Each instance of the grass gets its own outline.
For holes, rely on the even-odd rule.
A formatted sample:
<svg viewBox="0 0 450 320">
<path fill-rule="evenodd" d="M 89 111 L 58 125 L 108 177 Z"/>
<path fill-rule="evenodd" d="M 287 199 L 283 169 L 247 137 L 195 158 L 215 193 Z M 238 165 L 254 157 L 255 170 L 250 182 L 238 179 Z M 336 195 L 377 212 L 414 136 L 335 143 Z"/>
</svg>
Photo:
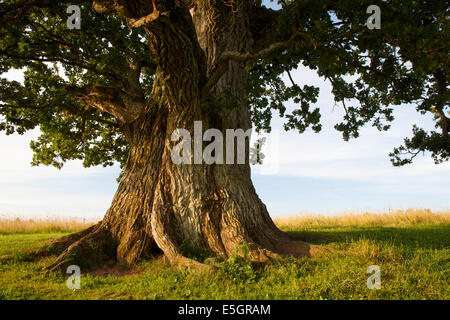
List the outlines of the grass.
<svg viewBox="0 0 450 320">
<path fill-rule="evenodd" d="M 112 275 L 106 276 L 83 275 L 80 290 L 69 290 L 66 285 L 67 275 L 62 273 L 42 274 L 39 270 L 51 261 L 53 257 L 34 262 L 29 261 L 23 250 L 37 245 L 47 240 L 64 235 L 69 232 L 42 232 L 32 227 L 33 233 L 25 233 L 21 227 L 15 234 L 11 228 L 4 232 L 3 221 L 0 225 L 0 255 L 13 253 L 16 259 L 0 263 L 0 299 L 320 299 L 450 299 L 450 213 L 410 210 L 384 215 L 365 214 L 336 217 L 308 217 L 277 219 L 276 222 L 283 230 L 302 235 L 311 242 L 339 249 L 330 256 L 311 259 L 288 259 L 282 263 L 255 270 L 244 260 L 234 259 L 222 264 L 220 270 L 214 274 L 188 273 L 184 270 L 169 266 L 157 258 L 139 263 L 130 274 L 123 276 Z M 369 276 L 366 271 L 370 265 L 378 265 L 381 269 L 381 290 L 369 290 L 365 284 Z"/>
<path fill-rule="evenodd" d="M 25 219 L 15 218 L 17 219 L 10 219 L 0 218 L 0 234 L 28 234 L 39 233 L 43 234 L 46 233 L 71 232 L 75 232 L 87 228 L 94 223 L 88 222 L 84 222 L 74 219 L 49 219 L 45 220 Z"/>
<path fill-rule="evenodd" d="M 323 227 L 351 226 L 355 227 L 386 226 L 405 226 L 423 225 L 450 224 L 450 212 L 446 211 L 434 212 L 430 210 L 409 209 L 405 210 L 398 210 L 394 212 L 386 213 L 374 213 L 366 212 L 362 214 L 352 214 L 333 216 L 324 216 L 307 214 L 295 217 L 281 218 L 274 219 L 276 224 L 286 230 L 292 230 L 296 231 L 299 228 L 303 229 L 311 227 L 313 228 L 318 226 Z"/>
</svg>

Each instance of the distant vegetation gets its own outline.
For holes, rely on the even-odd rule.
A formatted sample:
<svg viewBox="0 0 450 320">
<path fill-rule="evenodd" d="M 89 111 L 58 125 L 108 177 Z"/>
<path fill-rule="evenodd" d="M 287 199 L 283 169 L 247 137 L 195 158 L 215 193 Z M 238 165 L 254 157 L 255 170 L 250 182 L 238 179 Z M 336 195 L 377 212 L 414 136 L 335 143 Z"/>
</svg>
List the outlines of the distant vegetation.
<svg viewBox="0 0 450 320">
<path fill-rule="evenodd" d="M 309 242 L 328 246 L 337 250 L 332 255 L 310 259 L 290 259 L 260 268 L 255 268 L 247 261 L 235 257 L 226 262 L 216 261 L 219 270 L 211 275 L 198 272 L 187 272 L 182 268 L 170 266 L 158 257 L 141 262 L 132 270 L 119 266 L 110 265 L 88 272 L 82 269 L 81 290 L 69 290 L 66 286 L 67 274 L 61 273 L 44 274 L 39 271 L 55 257 L 32 261 L 24 251 L 51 239 L 88 226 L 79 222 L 58 220 L 44 221 L 0 220 L 0 255 L 13 255 L 13 259 L 0 261 L 0 299 L 309 299 L 450 299 L 450 212 L 433 212 L 426 210 L 406 210 L 388 214 L 376 214 L 346 215 L 338 217 L 327 217 L 309 216 L 276 219 L 276 223 L 284 230 L 300 236 Z M 381 290 L 369 290 L 366 284 L 369 276 L 366 272 L 370 265 L 378 265 L 381 270 Z M 207 257 L 201 253 L 190 252 L 192 258 L 206 262 Z"/>
<path fill-rule="evenodd" d="M 432 211 L 428 209 L 408 209 L 406 210 L 399 210 L 387 213 L 374 213 L 368 212 L 357 214 L 341 214 L 333 216 L 329 216 L 310 214 L 304 214 L 297 216 L 292 216 L 281 218 L 273 218 L 276 225 L 285 231 L 296 230 L 299 228 L 305 229 L 318 226 L 386 226 L 408 226 L 420 224 L 450 224 L 450 210 Z M 89 227 L 95 223 L 94 221 L 87 221 L 79 219 L 65 219 L 61 218 L 41 219 L 0 218 L 0 234 L 23 233 L 42 233 L 75 232 Z"/>
<path fill-rule="evenodd" d="M 408 226 L 432 224 L 450 224 L 450 210 L 433 212 L 427 209 L 408 209 L 406 210 L 399 210 L 387 213 L 372 213 L 368 212 L 361 214 L 344 214 L 333 216 L 327 216 L 306 214 L 301 216 L 282 218 L 275 218 L 274 221 L 277 225 L 285 230 L 295 230 L 299 228 L 307 228 L 321 226 L 321 227 L 330 226 L 352 226 L 356 227 L 381 226 Z"/>
<path fill-rule="evenodd" d="M 64 219 L 60 218 L 48 219 L 22 219 L 18 218 L 14 219 L 0 218 L 0 234 L 25 233 L 44 233 L 67 232 L 75 232 L 87 228 L 93 224 L 93 222 L 88 222 L 77 219 Z"/>
</svg>

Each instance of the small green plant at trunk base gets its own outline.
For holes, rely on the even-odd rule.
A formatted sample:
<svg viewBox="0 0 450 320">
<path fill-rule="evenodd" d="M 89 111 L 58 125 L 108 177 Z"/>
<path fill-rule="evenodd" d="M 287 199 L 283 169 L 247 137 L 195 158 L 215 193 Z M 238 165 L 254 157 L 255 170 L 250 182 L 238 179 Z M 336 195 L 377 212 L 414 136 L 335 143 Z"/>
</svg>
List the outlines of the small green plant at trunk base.
<svg viewBox="0 0 450 320">
<path fill-rule="evenodd" d="M 230 280 L 234 283 L 253 283 L 256 279 L 256 273 L 250 260 L 248 256 L 249 251 L 248 247 L 246 243 L 241 242 L 236 248 L 229 260 L 224 262 L 220 271 L 226 278 Z M 240 251 L 242 251 L 243 255 L 239 255 Z"/>
</svg>

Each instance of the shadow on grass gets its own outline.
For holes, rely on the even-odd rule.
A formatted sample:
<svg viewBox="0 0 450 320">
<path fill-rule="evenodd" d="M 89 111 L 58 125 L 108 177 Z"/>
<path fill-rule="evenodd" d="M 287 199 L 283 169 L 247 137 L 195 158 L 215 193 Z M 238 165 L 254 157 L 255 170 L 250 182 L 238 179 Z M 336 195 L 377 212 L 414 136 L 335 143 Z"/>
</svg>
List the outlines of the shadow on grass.
<svg viewBox="0 0 450 320">
<path fill-rule="evenodd" d="M 431 225 L 433 226 L 404 227 L 330 227 L 329 232 L 322 227 L 317 231 L 313 229 L 302 231 L 288 231 L 288 233 L 298 238 L 311 243 L 324 245 L 332 243 L 356 241 L 362 239 L 368 239 L 396 246 L 400 245 L 412 248 L 437 249 L 441 249 L 450 247 L 450 225 Z"/>
</svg>

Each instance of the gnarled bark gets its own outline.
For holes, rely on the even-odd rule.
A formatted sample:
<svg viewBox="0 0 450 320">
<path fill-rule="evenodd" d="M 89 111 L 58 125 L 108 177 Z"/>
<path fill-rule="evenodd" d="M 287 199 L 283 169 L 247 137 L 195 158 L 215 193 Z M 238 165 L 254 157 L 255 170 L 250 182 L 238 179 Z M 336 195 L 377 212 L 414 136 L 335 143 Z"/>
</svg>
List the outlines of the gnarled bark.
<svg viewBox="0 0 450 320">
<path fill-rule="evenodd" d="M 249 52 L 252 48 L 252 38 L 249 19 L 250 4 L 245 1 L 232 2 L 238 7 L 232 7 L 221 1 L 200 1 L 197 7 L 189 12 L 180 7 L 157 8 L 160 12 L 170 11 L 169 15 L 161 16 L 144 23 L 152 54 L 158 57 L 158 70 L 150 103 L 138 118 L 123 124 L 122 129 L 130 145 L 130 154 L 119 186 L 111 206 L 102 222 L 86 231 L 50 242 L 47 246 L 62 251 L 60 257 L 48 269 L 53 269 L 86 259 L 93 261 L 115 258 L 122 263 L 131 264 L 154 253 L 161 252 L 174 264 L 200 264 L 183 256 L 182 248 L 186 246 L 207 249 L 224 260 L 230 257 L 240 243 L 245 242 L 250 249 L 249 258 L 256 262 L 267 262 L 285 255 L 304 256 L 310 257 L 327 249 L 291 239 L 289 235 L 280 231 L 273 223 L 266 208 L 257 195 L 251 180 L 249 164 L 208 164 L 176 165 L 171 161 L 171 152 L 174 144 L 171 140 L 172 133 L 179 128 L 188 129 L 192 134 L 194 121 L 203 121 L 203 128 L 232 129 L 247 129 L 251 127 L 249 114 L 246 106 L 244 87 L 247 80 L 247 73 L 244 66 L 235 61 L 229 61 L 219 80 L 210 81 L 220 64 L 220 57 L 225 52 Z M 238 100 L 234 110 L 220 110 L 208 104 L 203 91 L 206 83 L 210 83 L 206 95 L 211 96 L 218 95 L 227 90 Z M 130 12 L 126 13 L 138 17 L 146 16 L 152 12 Z"/>
</svg>

